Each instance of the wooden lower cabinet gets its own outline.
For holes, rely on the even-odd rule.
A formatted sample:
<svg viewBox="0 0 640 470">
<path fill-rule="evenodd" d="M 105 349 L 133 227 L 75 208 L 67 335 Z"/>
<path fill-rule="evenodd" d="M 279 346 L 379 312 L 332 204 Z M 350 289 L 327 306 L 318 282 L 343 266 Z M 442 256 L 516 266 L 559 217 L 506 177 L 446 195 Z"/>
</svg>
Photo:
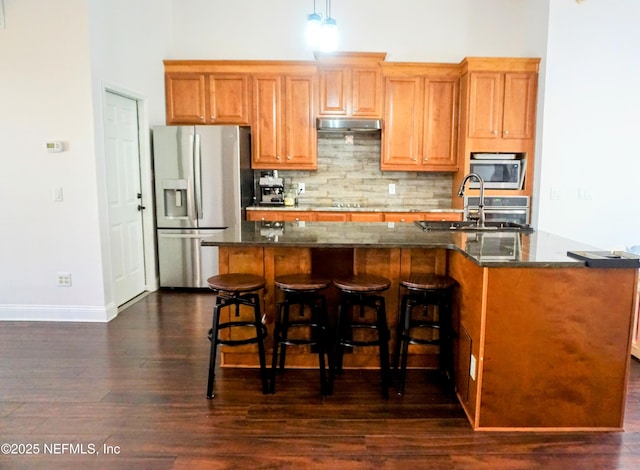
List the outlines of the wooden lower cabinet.
<svg viewBox="0 0 640 470">
<path fill-rule="evenodd" d="M 474 429 L 491 430 L 597 429 L 602 430 L 622 430 L 625 405 L 624 390 L 630 357 L 628 338 L 620 337 L 620 331 L 631 331 L 632 311 L 628 296 L 614 294 L 632 291 L 637 276 L 634 270 L 589 268 L 479 267 L 459 253 L 450 251 L 448 262 L 449 274 L 458 281 L 454 304 L 456 391 Z"/>
<path fill-rule="evenodd" d="M 457 221 L 462 220 L 463 213 L 457 212 L 411 212 L 403 213 L 395 212 L 393 213 L 385 213 L 384 220 L 390 222 L 412 222 L 420 220 L 437 221 Z"/>
<path fill-rule="evenodd" d="M 456 212 L 371 212 L 349 211 L 302 211 L 280 210 L 251 210 L 246 213 L 246 217 L 248 221 L 313 221 L 326 222 L 330 221 L 345 222 L 380 222 L 384 221 L 391 222 L 412 222 L 418 220 L 428 220 L 437 221 L 441 220 L 452 221 L 462 220 L 462 212 Z"/>
<path fill-rule="evenodd" d="M 349 220 L 353 222 L 382 222 L 384 219 L 384 214 L 380 212 L 351 212 Z"/>
<path fill-rule="evenodd" d="M 345 222 L 350 221 L 350 217 L 349 213 L 343 212 L 314 212 L 314 220 L 322 222 L 334 221 Z"/>
</svg>

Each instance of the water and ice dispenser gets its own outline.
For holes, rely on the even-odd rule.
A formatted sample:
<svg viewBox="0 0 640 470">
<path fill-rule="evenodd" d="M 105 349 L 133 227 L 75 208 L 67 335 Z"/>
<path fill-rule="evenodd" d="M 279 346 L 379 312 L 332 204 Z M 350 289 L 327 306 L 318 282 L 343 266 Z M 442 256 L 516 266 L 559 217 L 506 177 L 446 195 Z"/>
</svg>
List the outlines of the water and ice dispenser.
<svg viewBox="0 0 640 470">
<path fill-rule="evenodd" d="M 164 216 L 172 218 L 187 217 L 188 215 L 187 189 L 188 185 L 186 179 L 167 179 L 162 182 L 164 207 Z"/>
</svg>

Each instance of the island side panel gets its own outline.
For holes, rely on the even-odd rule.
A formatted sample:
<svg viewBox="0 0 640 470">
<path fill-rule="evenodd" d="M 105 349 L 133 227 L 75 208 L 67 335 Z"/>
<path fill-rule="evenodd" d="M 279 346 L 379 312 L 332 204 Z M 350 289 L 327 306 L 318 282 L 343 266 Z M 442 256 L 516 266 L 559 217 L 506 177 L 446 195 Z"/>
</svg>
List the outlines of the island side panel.
<svg viewBox="0 0 640 470">
<path fill-rule="evenodd" d="M 457 281 L 458 285 L 454 290 L 453 315 L 452 319 L 454 331 L 454 355 L 456 391 L 459 400 L 472 426 L 477 429 L 478 422 L 480 391 L 482 380 L 482 359 L 484 336 L 484 312 L 485 292 L 484 285 L 486 273 L 486 268 L 480 267 L 458 252 L 448 251 L 448 274 Z M 476 366 L 471 371 L 473 362 Z"/>
<path fill-rule="evenodd" d="M 489 268 L 484 361 L 479 428 L 528 428 L 605 429 L 618 430 L 622 428 L 626 385 L 628 371 L 633 309 L 633 296 L 638 272 L 633 269 L 594 269 L 582 267 L 548 269 L 526 268 Z"/>
</svg>

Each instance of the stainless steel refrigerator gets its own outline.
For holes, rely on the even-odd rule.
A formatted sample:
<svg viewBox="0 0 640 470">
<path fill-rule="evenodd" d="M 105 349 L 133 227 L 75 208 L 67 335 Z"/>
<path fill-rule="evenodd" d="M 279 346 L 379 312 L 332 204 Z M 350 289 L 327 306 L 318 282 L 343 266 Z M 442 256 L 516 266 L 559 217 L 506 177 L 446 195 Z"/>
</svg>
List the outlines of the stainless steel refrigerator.
<svg viewBox="0 0 640 470">
<path fill-rule="evenodd" d="M 153 152 L 158 258 L 160 282 L 160 287 L 207 287 L 207 278 L 218 273 L 218 249 L 214 247 L 201 247 L 201 241 L 216 231 L 243 221 L 245 208 L 253 202 L 253 174 L 250 168 L 251 153 L 249 128 L 237 126 L 162 126 L 153 128 Z"/>
</svg>

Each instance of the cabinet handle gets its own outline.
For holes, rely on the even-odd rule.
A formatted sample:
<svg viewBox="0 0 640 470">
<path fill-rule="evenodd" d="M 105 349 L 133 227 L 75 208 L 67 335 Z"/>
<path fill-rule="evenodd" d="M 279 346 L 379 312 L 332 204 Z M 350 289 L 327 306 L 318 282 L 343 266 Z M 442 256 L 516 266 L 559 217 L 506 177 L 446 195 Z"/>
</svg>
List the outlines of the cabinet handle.
<svg viewBox="0 0 640 470">
<path fill-rule="evenodd" d="M 494 135 L 497 135 L 498 133 L 497 129 L 496 131 L 495 129 L 493 132 Z"/>
<path fill-rule="evenodd" d="M 287 156 L 287 160 L 291 160 L 291 156 Z"/>
<path fill-rule="evenodd" d="M 505 130 L 504 133 L 505 135 L 509 135 L 509 131 L 507 130 Z"/>
<path fill-rule="evenodd" d="M 280 160 L 280 156 L 276 156 L 276 160 Z"/>
<path fill-rule="evenodd" d="M 204 119 L 205 121 L 204 116 L 201 116 L 199 117 L 201 121 L 204 121 Z"/>
</svg>

